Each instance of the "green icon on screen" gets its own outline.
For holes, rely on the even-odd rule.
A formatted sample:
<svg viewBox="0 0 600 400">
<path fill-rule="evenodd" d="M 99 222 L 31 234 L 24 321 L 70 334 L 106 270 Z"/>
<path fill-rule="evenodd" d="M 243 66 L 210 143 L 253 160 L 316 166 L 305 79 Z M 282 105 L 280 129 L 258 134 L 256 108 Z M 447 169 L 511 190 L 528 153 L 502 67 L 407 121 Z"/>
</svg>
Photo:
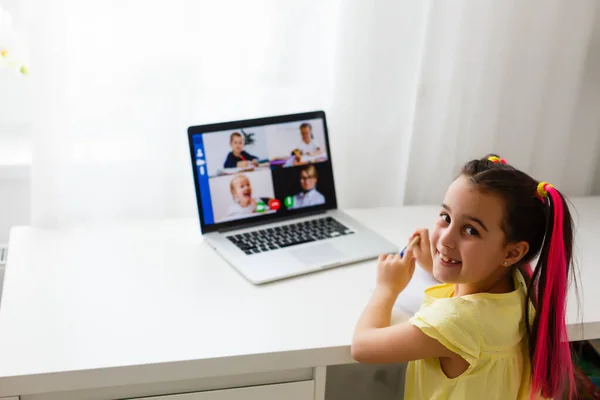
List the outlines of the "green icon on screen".
<svg viewBox="0 0 600 400">
<path fill-rule="evenodd" d="M 256 207 L 256 211 L 259 213 L 261 213 L 265 211 L 266 209 L 266 207 L 265 203 L 261 201 L 262 202 L 257 202 Z"/>
<path fill-rule="evenodd" d="M 294 204 L 294 200 L 292 196 L 289 196 L 284 199 L 284 203 L 287 209 L 292 208 Z"/>
</svg>

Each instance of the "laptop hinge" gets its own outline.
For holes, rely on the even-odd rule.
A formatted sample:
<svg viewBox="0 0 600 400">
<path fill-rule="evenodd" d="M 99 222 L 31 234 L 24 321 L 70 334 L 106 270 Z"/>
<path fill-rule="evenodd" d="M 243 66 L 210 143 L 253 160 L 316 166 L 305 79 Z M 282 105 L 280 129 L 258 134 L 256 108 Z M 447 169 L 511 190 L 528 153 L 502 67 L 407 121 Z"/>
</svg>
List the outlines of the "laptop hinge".
<svg viewBox="0 0 600 400">
<path fill-rule="evenodd" d="M 287 216 L 267 221 L 269 222 L 262 221 L 258 221 L 251 223 L 242 224 L 230 227 L 223 228 L 216 231 L 219 233 L 225 233 L 238 230 L 256 227 L 268 225 L 274 223 L 278 223 L 284 221 L 291 220 L 319 215 L 326 213 L 331 210 L 316 210 L 318 211 L 307 212 L 300 215 Z"/>
</svg>

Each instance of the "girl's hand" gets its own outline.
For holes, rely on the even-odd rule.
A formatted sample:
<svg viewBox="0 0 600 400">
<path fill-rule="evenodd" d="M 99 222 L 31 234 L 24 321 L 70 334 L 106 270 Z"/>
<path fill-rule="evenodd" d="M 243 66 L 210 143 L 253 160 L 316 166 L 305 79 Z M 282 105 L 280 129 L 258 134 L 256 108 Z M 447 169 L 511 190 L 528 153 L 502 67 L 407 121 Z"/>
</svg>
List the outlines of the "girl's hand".
<svg viewBox="0 0 600 400">
<path fill-rule="evenodd" d="M 427 271 L 431 274 L 433 274 L 433 260 L 431 250 L 431 246 L 430 242 L 428 229 L 417 229 L 411 236 L 408 241 L 411 242 L 415 237 L 419 236 L 420 239 L 417 245 L 414 246 L 413 251 L 414 256 L 423 269 Z"/>
<path fill-rule="evenodd" d="M 406 250 L 402 259 L 399 254 L 391 255 L 381 255 L 378 260 L 377 271 L 377 286 L 388 290 L 397 295 L 408 285 L 413 275 L 416 262 L 413 251 L 415 250 L 410 245 Z"/>
</svg>

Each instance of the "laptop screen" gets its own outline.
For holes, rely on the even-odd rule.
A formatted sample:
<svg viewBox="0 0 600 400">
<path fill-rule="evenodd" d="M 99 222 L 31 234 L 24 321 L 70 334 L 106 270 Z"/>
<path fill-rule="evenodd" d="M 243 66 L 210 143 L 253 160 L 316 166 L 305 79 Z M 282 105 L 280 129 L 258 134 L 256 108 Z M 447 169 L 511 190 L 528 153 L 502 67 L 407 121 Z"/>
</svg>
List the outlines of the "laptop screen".
<svg viewBox="0 0 600 400">
<path fill-rule="evenodd" d="M 309 113 L 192 127 L 188 129 L 201 225 L 204 232 L 213 231 L 221 227 L 232 227 L 254 221 L 293 215 L 321 209 L 328 209 L 337 207 L 325 116 L 323 112 Z"/>
</svg>

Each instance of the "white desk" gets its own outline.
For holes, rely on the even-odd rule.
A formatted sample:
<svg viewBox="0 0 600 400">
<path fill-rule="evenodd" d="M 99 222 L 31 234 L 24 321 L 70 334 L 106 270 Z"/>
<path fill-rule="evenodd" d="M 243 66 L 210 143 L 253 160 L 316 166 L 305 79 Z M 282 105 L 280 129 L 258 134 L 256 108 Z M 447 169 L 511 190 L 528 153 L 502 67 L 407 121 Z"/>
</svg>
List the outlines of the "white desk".
<svg viewBox="0 0 600 400">
<path fill-rule="evenodd" d="M 369 297 L 375 276 L 375 263 L 371 262 L 338 268 L 261 286 L 254 286 L 242 278 L 202 241 L 196 220 L 170 220 L 133 222 L 65 230 L 45 230 L 22 227 L 12 230 L 3 299 L 0 310 L 0 396 L 33 395 L 26 400 L 66 399 L 115 399 L 258 385 L 259 394 L 214 391 L 187 397 L 164 397 L 178 400 L 286 398 L 291 393 L 305 393 L 305 398 L 323 399 L 325 366 L 353 362 L 349 349 L 354 326 Z M 578 319 L 574 302 L 570 302 L 568 314 L 572 339 L 600 338 L 600 298 L 597 287 L 600 274 L 595 262 L 600 229 L 600 198 L 574 199 L 579 215 L 578 241 L 581 276 L 583 325 L 576 325 Z M 431 226 L 437 215 L 438 207 L 407 207 L 403 208 L 352 210 L 352 215 L 402 247 L 414 227 Z M 266 385 L 279 382 L 296 382 L 288 385 Z M 274 397 L 261 390 L 275 390 Z"/>
</svg>

